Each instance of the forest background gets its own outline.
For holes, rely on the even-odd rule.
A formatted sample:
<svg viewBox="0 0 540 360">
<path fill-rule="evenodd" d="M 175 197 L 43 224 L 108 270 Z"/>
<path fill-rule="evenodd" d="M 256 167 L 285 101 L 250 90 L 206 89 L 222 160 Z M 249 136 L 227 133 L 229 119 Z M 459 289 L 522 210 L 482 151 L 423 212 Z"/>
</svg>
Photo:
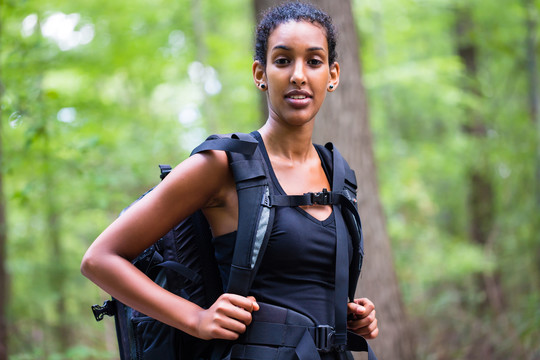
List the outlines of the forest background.
<svg viewBox="0 0 540 360">
<path fill-rule="evenodd" d="M 93 239 L 135 198 L 157 182 L 158 163 L 178 164 L 207 134 L 255 130 L 264 116 L 251 74 L 254 16 L 253 3 L 243 0 L 95 0 L 80 2 L 61 0 L 0 0 L 1 161 L 0 194 L 0 264 L 1 298 L 9 359 L 113 359 L 117 357 L 113 321 L 95 323 L 89 306 L 108 297 L 79 273 L 80 258 Z M 384 209 L 395 268 L 411 331 L 415 339 L 417 359 L 540 359 L 540 193 L 540 126 L 538 116 L 538 4 L 533 0 L 364 0 L 352 2 L 360 53 L 376 159 L 379 193 Z"/>
</svg>

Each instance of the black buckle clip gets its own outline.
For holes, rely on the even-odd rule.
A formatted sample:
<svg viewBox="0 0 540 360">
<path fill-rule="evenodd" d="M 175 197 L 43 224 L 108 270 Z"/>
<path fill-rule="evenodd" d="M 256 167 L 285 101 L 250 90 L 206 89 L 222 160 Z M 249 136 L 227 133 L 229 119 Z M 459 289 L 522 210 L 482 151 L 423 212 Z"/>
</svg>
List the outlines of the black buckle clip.
<svg viewBox="0 0 540 360">
<path fill-rule="evenodd" d="M 102 306 L 98 305 L 93 305 L 92 308 L 93 313 L 96 320 L 97 321 L 102 321 L 105 315 L 109 316 L 113 316 L 116 314 L 115 307 L 113 301 L 115 300 L 106 300 L 103 304 Z"/>
<path fill-rule="evenodd" d="M 160 170 L 161 174 L 160 175 L 160 179 L 162 180 L 172 171 L 172 167 L 169 165 L 159 165 Z"/>
<path fill-rule="evenodd" d="M 325 187 L 321 192 L 313 193 L 311 193 L 311 198 L 312 204 L 323 205 L 329 205 L 331 204 L 330 197 L 330 191 L 329 193 Z"/>
<path fill-rule="evenodd" d="M 328 325 L 320 325 L 316 327 L 314 341 L 318 350 L 325 353 L 330 352 L 334 349 L 334 339 L 335 329 Z"/>
</svg>

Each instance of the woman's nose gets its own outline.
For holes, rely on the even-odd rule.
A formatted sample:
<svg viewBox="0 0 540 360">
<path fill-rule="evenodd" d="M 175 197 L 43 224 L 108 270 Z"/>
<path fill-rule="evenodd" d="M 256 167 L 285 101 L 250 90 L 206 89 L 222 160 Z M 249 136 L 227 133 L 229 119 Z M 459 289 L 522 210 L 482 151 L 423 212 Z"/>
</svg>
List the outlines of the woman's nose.
<svg viewBox="0 0 540 360">
<path fill-rule="evenodd" d="M 297 62 L 294 68 L 293 73 L 291 77 L 291 83 L 295 84 L 296 85 L 304 85 L 306 82 L 305 72 L 304 65 L 302 62 Z"/>
</svg>

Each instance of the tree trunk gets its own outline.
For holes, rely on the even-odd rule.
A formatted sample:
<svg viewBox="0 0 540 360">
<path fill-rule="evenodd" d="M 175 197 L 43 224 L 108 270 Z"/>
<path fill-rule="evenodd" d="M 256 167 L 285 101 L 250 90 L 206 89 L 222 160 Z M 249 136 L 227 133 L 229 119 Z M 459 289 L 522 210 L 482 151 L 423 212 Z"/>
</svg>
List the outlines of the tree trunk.
<svg viewBox="0 0 540 360">
<path fill-rule="evenodd" d="M 66 287 L 67 281 L 65 256 L 62 244 L 61 221 L 61 212 L 56 192 L 59 188 L 56 177 L 54 168 L 52 165 L 52 158 L 50 126 L 45 123 L 44 139 L 45 145 L 43 153 L 44 171 L 44 181 L 46 192 L 44 195 L 46 230 L 46 239 L 50 247 L 50 252 L 49 256 L 51 266 L 49 276 L 49 287 L 57 294 L 56 311 L 58 319 L 54 327 L 54 333 L 53 335 L 58 343 L 60 352 L 65 352 L 73 342 L 72 335 L 68 320 Z M 44 117 L 44 121 L 50 121 L 50 118 Z"/>
<path fill-rule="evenodd" d="M 487 249 L 491 247 L 494 240 L 492 235 L 495 214 L 494 193 L 493 185 L 487 167 L 487 160 L 485 155 L 481 151 L 477 152 L 479 158 L 478 165 L 473 164 L 469 173 L 469 195 L 468 199 L 469 219 L 469 236 L 471 241 Z M 474 25 L 470 7 L 467 5 L 457 10 L 456 27 L 457 53 L 464 67 L 466 77 L 463 86 L 464 90 L 472 96 L 481 96 L 477 83 L 477 49 L 473 35 Z M 495 274 L 487 274 L 480 277 L 481 289 L 485 294 L 486 302 L 496 313 L 501 313 L 503 309 L 503 299 L 499 276 L 496 272 Z M 484 120 L 475 109 L 468 109 L 463 129 L 467 134 L 475 139 L 481 140 L 487 136 L 487 127 Z"/>
<path fill-rule="evenodd" d="M 45 340 L 43 345 L 46 355 L 56 352 L 64 353 L 73 343 L 72 331 L 69 325 L 69 317 L 67 311 L 67 296 L 66 292 L 67 278 L 67 269 L 62 241 L 61 221 L 62 217 L 61 206 L 58 194 L 62 191 L 54 160 L 55 160 L 53 146 L 55 136 L 54 131 L 54 123 L 55 119 L 48 108 L 43 92 L 43 75 L 40 75 L 38 86 L 41 90 L 36 106 L 41 122 L 41 140 L 43 144 L 40 161 L 42 165 L 42 179 L 44 186 L 43 200 L 44 209 L 43 217 L 45 228 L 45 240 L 49 258 L 47 271 L 48 285 L 56 296 L 55 310 L 57 320 L 53 323 L 51 332 L 45 332 Z"/>
<path fill-rule="evenodd" d="M 317 123 L 315 127 L 314 141 L 320 143 L 332 140 L 356 172 L 359 188 L 358 194 L 360 215 L 362 216 L 365 241 L 366 258 L 358 290 L 358 296 L 371 298 L 376 304 L 380 330 L 379 338 L 370 342 L 379 359 L 397 359 L 402 360 L 415 359 L 413 332 L 408 330 L 408 324 L 393 263 L 393 259 L 382 206 L 379 199 L 376 172 L 370 127 L 368 121 L 367 101 L 362 81 L 357 34 L 350 0 L 312 0 L 312 3 L 326 11 L 333 19 L 339 33 L 338 50 L 338 60 L 341 70 L 340 83 L 336 93 L 330 93 L 317 117 Z M 278 5 L 280 1 L 255 0 L 255 8 L 258 14 L 267 7 Z"/>
</svg>

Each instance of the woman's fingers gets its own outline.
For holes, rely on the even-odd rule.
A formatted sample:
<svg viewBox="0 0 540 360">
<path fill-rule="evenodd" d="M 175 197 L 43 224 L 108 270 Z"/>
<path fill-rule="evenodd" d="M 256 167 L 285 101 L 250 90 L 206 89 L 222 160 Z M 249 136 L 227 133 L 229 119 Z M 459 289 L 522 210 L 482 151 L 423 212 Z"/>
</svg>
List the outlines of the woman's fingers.
<svg viewBox="0 0 540 360">
<path fill-rule="evenodd" d="M 231 340 L 237 339 L 240 334 L 244 333 L 247 327 L 252 321 L 251 311 L 256 311 L 260 308 L 254 297 L 244 297 L 232 294 L 222 294 L 209 309 L 202 311 L 199 321 L 199 326 L 200 338 L 207 339 L 215 338 Z"/>
<path fill-rule="evenodd" d="M 348 304 L 348 320 L 347 325 L 348 329 L 359 335 L 360 335 L 367 339 L 372 339 L 377 337 L 379 331 L 378 328 L 378 322 L 376 318 L 376 311 L 373 302 L 366 298 L 356 299 L 352 302 Z"/>
<path fill-rule="evenodd" d="M 378 320 L 377 322 L 375 311 L 373 311 L 370 315 L 364 318 L 355 320 L 349 320 L 347 324 L 348 329 L 360 335 L 366 335 L 371 333 L 377 329 L 378 325 Z"/>
</svg>

